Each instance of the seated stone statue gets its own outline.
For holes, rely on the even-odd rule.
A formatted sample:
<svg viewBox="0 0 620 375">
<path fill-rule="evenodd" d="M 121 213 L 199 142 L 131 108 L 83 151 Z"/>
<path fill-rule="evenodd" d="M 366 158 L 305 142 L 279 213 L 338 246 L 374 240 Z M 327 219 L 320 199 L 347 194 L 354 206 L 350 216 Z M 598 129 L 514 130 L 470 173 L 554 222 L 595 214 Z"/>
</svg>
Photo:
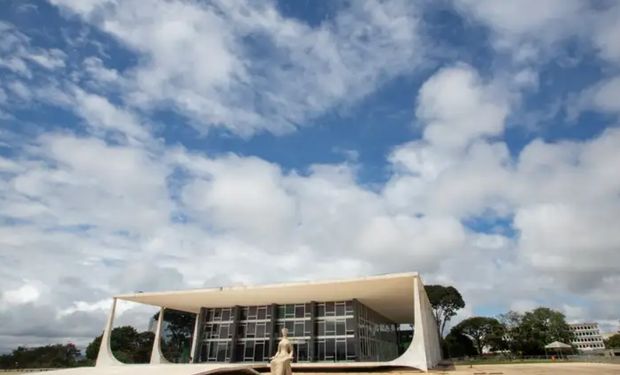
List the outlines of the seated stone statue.
<svg viewBox="0 0 620 375">
<path fill-rule="evenodd" d="M 290 342 L 287 337 L 288 335 L 288 328 L 282 328 L 282 338 L 278 345 L 277 352 L 271 359 L 270 363 L 271 375 L 292 375 L 291 363 L 293 359 L 293 348 Z"/>
</svg>

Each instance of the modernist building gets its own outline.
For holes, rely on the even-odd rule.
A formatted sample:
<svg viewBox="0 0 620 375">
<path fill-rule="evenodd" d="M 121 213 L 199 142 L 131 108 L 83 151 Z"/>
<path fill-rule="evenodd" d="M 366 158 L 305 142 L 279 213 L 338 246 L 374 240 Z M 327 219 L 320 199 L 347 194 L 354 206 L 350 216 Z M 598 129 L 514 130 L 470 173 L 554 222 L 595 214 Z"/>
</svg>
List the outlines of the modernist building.
<svg viewBox="0 0 620 375">
<path fill-rule="evenodd" d="M 597 323 L 578 323 L 576 324 L 569 324 L 570 328 L 573 333 L 573 338 L 572 345 L 580 351 L 584 352 L 600 350 L 605 350 L 604 342 Z"/>
<path fill-rule="evenodd" d="M 220 368 L 265 366 L 276 350 L 282 327 L 288 328 L 289 338 L 294 346 L 295 367 L 322 367 L 328 366 L 361 367 L 386 366 L 410 367 L 425 370 L 437 365 L 440 359 L 439 339 L 431 308 L 419 275 L 415 273 L 376 276 L 345 280 L 291 283 L 270 285 L 226 287 L 182 291 L 128 294 L 114 297 L 112 308 L 103 337 L 96 367 L 117 366 L 122 364 L 114 358 L 110 348 L 110 334 L 117 300 L 131 301 L 161 307 L 150 364 L 161 364 L 167 362 L 161 353 L 160 344 L 164 312 L 166 308 L 195 313 L 196 317 L 191 352 L 192 364 L 174 366 L 187 366 L 187 374 L 195 374 Z M 399 334 L 400 324 L 413 324 L 415 330 L 409 346 L 399 343 L 399 339 L 408 335 Z M 407 349 L 399 350 L 399 346 Z"/>
</svg>

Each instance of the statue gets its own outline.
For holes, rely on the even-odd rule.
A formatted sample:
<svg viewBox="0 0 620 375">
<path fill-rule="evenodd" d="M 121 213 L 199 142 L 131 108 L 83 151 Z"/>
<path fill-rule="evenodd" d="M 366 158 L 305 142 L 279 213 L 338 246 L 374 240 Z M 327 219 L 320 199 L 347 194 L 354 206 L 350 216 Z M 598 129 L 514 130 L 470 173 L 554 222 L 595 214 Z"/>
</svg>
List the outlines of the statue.
<svg viewBox="0 0 620 375">
<path fill-rule="evenodd" d="M 288 335 L 288 329 L 283 327 L 281 331 L 282 335 L 282 338 L 278 345 L 277 351 L 275 355 L 271 358 L 270 365 L 271 371 L 271 375 L 292 375 L 291 363 L 293 359 L 293 348 L 290 342 L 287 337 Z"/>
</svg>

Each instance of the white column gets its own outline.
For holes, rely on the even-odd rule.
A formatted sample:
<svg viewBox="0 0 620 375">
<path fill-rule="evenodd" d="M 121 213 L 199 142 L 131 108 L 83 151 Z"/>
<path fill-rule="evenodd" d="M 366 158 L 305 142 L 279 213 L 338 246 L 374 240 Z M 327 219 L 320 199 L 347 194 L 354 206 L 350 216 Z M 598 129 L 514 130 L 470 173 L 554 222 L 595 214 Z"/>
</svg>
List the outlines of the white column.
<svg viewBox="0 0 620 375">
<path fill-rule="evenodd" d="M 435 320 L 432 312 L 432 308 L 425 291 L 419 276 L 415 276 L 414 281 L 414 335 L 411 343 L 407 350 L 398 358 L 390 362 L 391 365 L 410 367 L 425 371 L 427 371 L 437 365 L 441 359 L 440 342 Z"/>
<path fill-rule="evenodd" d="M 202 332 L 201 326 L 203 318 L 203 314 L 204 310 L 203 311 L 202 307 L 196 315 L 195 324 L 192 339 L 191 351 L 190 352 L 191 359 L 190 363 L 197 363 L 196 357 L 198 353 L 197 351 L 200 340 L 201 330 Z"/>
<path fill-rule="evenodd" d="M 165 358 L 161 350 L 161 333 L 163 328 L 164 314 L 165 308 L 161 306 L 155 335 L 151 356 L 150 363 L 153 364 L 170 363 Z"/>
<path fill-rule="evenodd" d="M 111 335 L 113 327 L 113 323 L 114 319 L 117 299 L 113 298 L 111 310 L 103 333 L 97 358 L 96 363 L 96 367 L 104 367 L 116 365 L 122 365 L 123 363 L 119 361 L 115 358 L 111 349 Z"/>
</svg>

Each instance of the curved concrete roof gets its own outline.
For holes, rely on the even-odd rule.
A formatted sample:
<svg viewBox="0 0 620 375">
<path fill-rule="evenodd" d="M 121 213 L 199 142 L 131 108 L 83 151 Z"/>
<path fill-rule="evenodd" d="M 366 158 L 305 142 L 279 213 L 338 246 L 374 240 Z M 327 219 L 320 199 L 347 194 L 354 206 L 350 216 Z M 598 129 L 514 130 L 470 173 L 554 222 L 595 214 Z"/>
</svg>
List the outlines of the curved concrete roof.
<svg viewBox="0 0 620 375">
<path fill-rule="evenodd" d="M 413 323 L 413 278 L 418 277 L 418 273 L 399 273 L 351 279 L 310 282 L 303 282 L 250 286 L 240 286 L 174 291 L 126 294 L 115 296 L 119 299 L 195 313 L 199 311 L 200 307 L 225 307 L 239 305 L 255 305 L 301 303 L 311 301 L 336 301 L 356 299 L 391 320 L 398 323 Z"/>
</svg>

